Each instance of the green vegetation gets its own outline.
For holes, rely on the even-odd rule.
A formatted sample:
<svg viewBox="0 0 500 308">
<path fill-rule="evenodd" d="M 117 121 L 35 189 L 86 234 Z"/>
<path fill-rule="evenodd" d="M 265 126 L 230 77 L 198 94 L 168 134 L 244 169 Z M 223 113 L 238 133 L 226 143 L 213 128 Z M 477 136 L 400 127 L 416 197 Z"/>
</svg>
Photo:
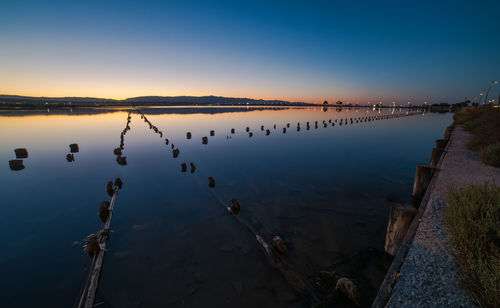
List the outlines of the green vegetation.
<svg viewBox="0 0 500 308">
<path fill-rule="evenodd" d="M 445 218 L 451 244 L 455 248 L 454 253 L 463 274 L 461 284 L 475 299 L 481 306 L 490 307 L 500 307 L 500 188 L 493 183 L 485 183 L 476 185 L 470 185 L 462 189 L 451 188 L 446 200 L 448 204 L 445 210 Z"/>
<path fill-rule="evenodd" d="M 495 108 L 491 106 L 483 106 L 481 107 L 471 107 L 463 108 L 455 114 L 454 119 L 457 124 L 460 124 L 473 135 L 466 145 L 470 149 L 478 152 L 481 160 L 486 164 L 491 165 L 496 167 L 500 167 L 500 108 Z"/>
</svg>

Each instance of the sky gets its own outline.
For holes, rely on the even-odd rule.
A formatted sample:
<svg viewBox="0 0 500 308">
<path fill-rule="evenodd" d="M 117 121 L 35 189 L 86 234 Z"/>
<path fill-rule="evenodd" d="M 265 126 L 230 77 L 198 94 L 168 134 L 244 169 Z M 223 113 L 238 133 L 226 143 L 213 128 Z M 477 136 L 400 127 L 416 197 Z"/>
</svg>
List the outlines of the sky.
<svg viewBox="0 0 500 308">
<path fill-rule="evenodd" d="M 353 103 L 379 102 L 452 103 L 472 99 L 485 89 L 491 81 L 500 79 L 500 1 L 275 1 L 12 1 L 0 0 L 0 94 L 36 96 L 78 96 L 122 99 L 128 97 L 156 95 L 213 95 L 314 102 L 343 100 Z M 493 88 L 491 96 L 498 97 L 498 86 Z"/>
</svg>

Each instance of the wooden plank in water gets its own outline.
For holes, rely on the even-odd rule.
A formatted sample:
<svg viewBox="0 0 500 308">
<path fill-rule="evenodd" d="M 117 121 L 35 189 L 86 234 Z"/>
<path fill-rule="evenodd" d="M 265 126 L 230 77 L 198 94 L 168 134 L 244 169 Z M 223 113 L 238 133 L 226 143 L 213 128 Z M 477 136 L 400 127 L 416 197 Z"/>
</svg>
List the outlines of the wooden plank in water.
<svg viewBox="0 0 500 308">
<path fill-rule="evenodd" d="M 86 298 L 85 304 L 85 308 L 93 308 L 98 286 L 100 275 L 102 270 L 102 266 L 106 249 L 107 234 L 109 234 L 109 230 L 110 224 L 114 209 L 115 201 L 118 193 L 119 187 L 115 184 L 115 189 L 112 198 L 110 202 L 109 211 L 109 215 L 104 227 L 104 228 L 99 235 L 99 240 L 100 248 L 99 253 L 95 257 L 96 259 L 92 271 L 89 285 Z"/>
</svg>

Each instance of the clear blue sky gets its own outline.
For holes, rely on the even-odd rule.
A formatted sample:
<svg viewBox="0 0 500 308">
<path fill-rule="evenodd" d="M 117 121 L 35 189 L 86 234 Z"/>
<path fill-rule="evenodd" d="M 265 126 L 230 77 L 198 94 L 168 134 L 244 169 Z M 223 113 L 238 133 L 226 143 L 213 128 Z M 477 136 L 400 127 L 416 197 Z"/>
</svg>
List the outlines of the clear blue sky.
<svg viewBox="0 0 500 308">
<path fill-rule="evenodd" d="M 500 79 L 500 1 L 397 1 L 391 2 L 365 1 L 231 1 L 133 1 L 106 2 L 100 1 L 2 1 L 0 5 L 0 93 L 41 96 L 92 96 L 120 98 L 144 95 L 214 95 L 311 101 L 342 100 L 354 102 L 378 101 L 455 102 L 474 97 L 492 81 Z"/>
</svg>

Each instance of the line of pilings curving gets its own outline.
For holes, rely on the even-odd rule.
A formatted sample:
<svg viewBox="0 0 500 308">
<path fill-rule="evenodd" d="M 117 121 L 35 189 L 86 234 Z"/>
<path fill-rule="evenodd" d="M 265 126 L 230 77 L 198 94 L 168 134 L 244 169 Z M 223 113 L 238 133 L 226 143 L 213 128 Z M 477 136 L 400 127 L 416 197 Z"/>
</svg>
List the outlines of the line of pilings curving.
<svg viewBox="0 0 500 308">
<path fill-rule="evenodd" d="M 215 177 L 207 176 L 209 185 L 199 185 L 208 189 L 217 201 L 248 231 L 253 235 L 267 258 L 271 266 L 279 271 L 292 288 L 302 295 L 308 297 L 314 302 L 319 302 L 319 297 L 314 288 L 305 278 L 301 277 L 286 259 L 286 244 L 279 235 L 272 236 L 271 245 L 266 241 L 264 236 L 260 234 L 248 223 L 238 216 L 241 209 L 241 204 L 237 198 L 230 198 L 230 205 L 215 191 Z M 92 307 L 94 303 L 106 248 L 106 243 L 110 234 L 110 222 L 117 194 L 122 180 L 116 179 L 114 188 L 112 182 L 107 182 L 107 191 L 111 197 L 111 201 L 100 203 L 98 215 L 105 224 L 104 228 L 96 234 L 89 234 L 85 247 L 92 259 L 89 276 L 84 286 L 78 307 Z M 375 121 L 413 115 L 414 114 L 406 114 L 371 116 L 352 118 L 329 120 L 327 125 L 326 119 L 322 121 L 323 127 L 342 125 Z M 120 147 L 114 149 L 114 153 L 117 157 L 117 162 L 121 165 L 127 165 L 126 158 L 123 154 L 125 134 L 130 130 L 131 116 L 131 110 L 127 115 L 127 123 L 120 136 Z M 136 111 L 153 132 L 163 139 L 163 132 L 156 127 L 140 110 Z M 180 151 L 165 137 L 165 144 L 171 146 L 173 158 L 178 158 Z M 200 183 L 203 182 L 195 172 L 197 169 L 194 162 L 190 162 L 190 173 L 194 175 L 194 179 Z M 187 162 L 181 162 L 181 172 L 187 172 Z M 208 144 L 208 136 L 202 136 L 202 144 Z M 264 135 L 269 136 L 272 129 L 266 129 Z M 186 137 L 189 141 L 192 137 L 191 132 L 187 132 Z M 291 126 L 288 122 L 283 129 L 283 133 Z M 247 126 L 246 131 L 251 138 L 253 134 Z M 310 129 L 311 123 L 306 121 L 306 130 Z M 209 134 L 212 138 L 215 134 L 215 130 L 210 130 Z M 318 129 L 318 121 L 314 121 L 314 128 Z M 297 131 L 301 131 L 300 121 L 297 125 Z M 230 133 L 234 134 L 236 130 L 231 127 Z M 272 130 L 276 130 L 277 126 L 273 124 Z M 260 131 L 264 131 L 263 124 Z"/>
<path fill-rule="evenodd" d="M 301 294 L 308 296 L 314 301 L 318 301 L 319 298 L 316 293 L 314 288 L 304 279 L 298 275 L 289 262 L 285 260 L 286 245 L 279 235 L 272 236 L 271 246 L 264 240 L 264 236 L 260 234 L 249 224 L 237 216 L 241 209 L 241 205 L 238 199 L 234 198 L 230 199 L 231 205 L 226 204 L 225 198 L 221 198 L 214 190 L 210 190 L 215 199 L 224 206 L 229 213 L 253 235 L 267 257 L 271 266 L 280 271 L 292 288 Z M 336 122 L 338 125 L 368 122 L 401 117 L 411 115 L 412 114 L 406 114 L 371 116 L 352 118 L 339 119 L 334 120 L 330 119 L 327 123 L 324 119 L 323 124 L 325 128 L 329 125 L 334 126 Z M 150 126 L 148 127 L 162 138 L 163 134 L 142 112 L 138 111 L 144 121 Z M 170 147 L 174 158 L 179 157 L 180 150 L 172 143 Z M 208 188 L 215 188 L 215 180 L 212 176 L 208 176 Z M 181 172 L 187 172 L 187 162 L 181 162 Z M 190 173 L 194 174 L 196 170 L 194 163 L 190 161 Z M 208 136 L 202 136 L 202 144 L 208 144 Z M 247 125 L 245 130 L 250 137 L 254 136 Z M 192 132 L 186 132 L 186 139 L 192 139 Z M 286 133 L 286 128 L 290 128 L 290 122 L 285 126 L 282 133 Z M 310 129 L 311 123 L 306 121 L 306 130 Z M 265 132 L 266 136 L 270 135 L 271 129 L 266 129 Z M 210 129 L 210 136 L 215 136 L 215 131 Z M 194 177 L 199 183 L 201 180 L 195 173 Z M 237 131 L 232 127 L 230 130 L 231 135 Z M 314 121 L 315 129 L 318 129 L 318 121 Z M 297 125 L 297 131 L 300 131 L 300 121 Z M 165 145 L 169 144 L 168 138 L 165 138 Z M 277 126 L 274 123 L 272 129 L 276 130 Z M 263 124 L 260 131 L 264 131 Z M 231 139 L 229 134 L 226 139 Z M 203 184 L 199 187 L 206 187 Z"/>
</svg>

